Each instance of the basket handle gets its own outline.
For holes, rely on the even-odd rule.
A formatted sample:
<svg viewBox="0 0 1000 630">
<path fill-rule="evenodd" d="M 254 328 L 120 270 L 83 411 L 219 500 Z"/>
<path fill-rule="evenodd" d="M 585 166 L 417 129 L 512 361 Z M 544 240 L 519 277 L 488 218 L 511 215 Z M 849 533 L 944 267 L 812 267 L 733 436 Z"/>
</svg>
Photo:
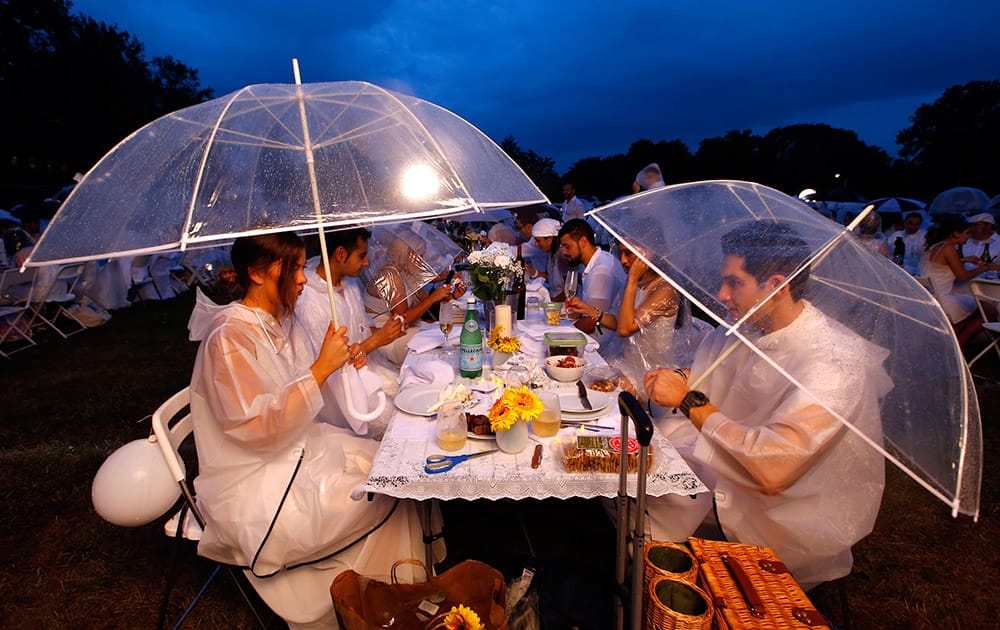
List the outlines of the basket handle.
<svg viewBox="0 0 1000 630">
<path fill-rule="evenodd" d="M 425 582 L 430 581 L 431 575 L 429 570 L 425 564 L 421 561 L 413 558 L 409 558 L 395 561 L 391 568 L 391 584 L 399 584 L 397 576 L 397 568 L 403 565 L 415 565 L 424 570 L 426 577 Z"/>
<path fill-rule="evenodd" d="M 735 580 L 751 615 L 757 618 L 765 618 L 764 605 L 763 601 L 737 559 L 734 558 L 727 553 L 721 553 L 720 558 Z"/>
</svg>

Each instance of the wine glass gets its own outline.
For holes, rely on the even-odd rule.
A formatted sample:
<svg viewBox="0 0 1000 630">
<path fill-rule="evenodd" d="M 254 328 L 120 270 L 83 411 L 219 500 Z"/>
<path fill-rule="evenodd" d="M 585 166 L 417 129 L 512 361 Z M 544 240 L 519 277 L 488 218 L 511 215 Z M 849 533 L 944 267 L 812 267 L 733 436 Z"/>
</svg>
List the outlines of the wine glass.
<svg viewBox="0 0 1000 630">
<path fill-rule="evenodd" d="M 449 336 L 453 328 L 454 322 L 454 303 L 451 299 L 440 302 L 438 322 L 439 327 L 444 336 L 444 343 L 443 347 L 446 355 L 450 352 L 449 347 Z"/>
<path fill-rule="evenodd" d="M 579 278 L 577 269 L 571 269 L 567 271 L 564 281 L 564 293 L 567 299 L 571 299 L 577 296 L 578 290 L 578 284 Z"/>
</svg>

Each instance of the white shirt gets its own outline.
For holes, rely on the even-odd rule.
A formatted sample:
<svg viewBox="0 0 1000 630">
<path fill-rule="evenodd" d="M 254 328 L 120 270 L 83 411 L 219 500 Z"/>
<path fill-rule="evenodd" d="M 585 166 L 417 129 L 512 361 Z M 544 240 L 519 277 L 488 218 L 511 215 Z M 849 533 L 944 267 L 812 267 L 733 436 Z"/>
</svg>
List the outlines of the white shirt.
<svg viewBox="0 0 1000 630">
<path fill-rule="evenodd" d="M 883 456 L 742 344 L 699 386 L 719 410 L 707 419 L 696 439 L 693 458 L 718 476 L 714 489 L 721 525 L 731 540 L 772 547 L 806 590 L 822 582 L 848 574 L 852 565 L 851 547 L 873 530 L 884 485 Z M 803 311 L 789 326 L 758 338 L 755 344 L 819 398 L 876 441 L 882 440 L 879 401 L 893 386 L 882 365 L 889 352 L 866 341 L 807 302 Z M 735 340 L 721 327 L 708 335 L 697 352 L 690 378 L 697 379 Z"/>
<path fill-rule="evenodd" d="M 580 201 L 578 197 L 574 195 L 572 198 L 564 202 L 562 210 L 563 223 L 575 218 L 583 218 L 586 210 L 584 204 Z"/>
<path fill-rule="evenodd" d="M 588 304 L 605 312 L 616 313 L 627 277 L 623 267 L 610 252 L 598 248 L 583 270 L 580 282 L 580 298 Z"/>
<path fill-rule="evenodd" d="M 990 249 L 990 253 L 993 258 L 1000 256 L 1000 234 L 994 233 L 984 241 L 980 241 L 970 238 L 963 247 L 963 255 L 968 256 L 981 257 L 986 243 L 989 243 Z"/>
<path fill-rule="evenodd" d="M 905 246 L 905 254 L 903 267 L 912 275 L 917 275 L 921 257 L 923 256 L 926 239 L 926 231 L 920 230 L 912 234 L 906 234 L 903 230 L 893 233 L 888 239 L 888 245 L 890 257 L 893 255 L 896 238 L 898 237 L 902 238 Z"/>
</svg>

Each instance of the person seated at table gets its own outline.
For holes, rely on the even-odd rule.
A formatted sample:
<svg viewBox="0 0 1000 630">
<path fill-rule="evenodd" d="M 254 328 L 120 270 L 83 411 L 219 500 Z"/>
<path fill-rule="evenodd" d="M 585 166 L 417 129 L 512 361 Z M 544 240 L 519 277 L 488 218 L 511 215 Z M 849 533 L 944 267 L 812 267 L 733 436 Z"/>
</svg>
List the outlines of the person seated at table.
<svg viewBox="0 0 1000 630">
<path fill-rule="evenodd" d="M 486 247 L 495 242 L 504 243 L 515 247 L 517 243 L 517 236 L 514 230 L 506 224 L 501 222 L 493 225 L 488 232 L 485 241 Z"/>
<path fill-rule="evenodd" d="M 967 219 L 970 226 L 970 238 L 962 249 L 965 257 L 984 259 L 984 253 L 988 255 L 990 260 L 997 257 L 1000 252 L 1000 236 L 995 231 L 995 219 L 992 214 L 984 212 L 972 216 Z"/>
<path fill-rule="evenodd" d="M 525 264 L 540 268 L 546 265 L 547 253 L 539 248 L 533 240 L 532 231 L 535 223 L 543 218 L 543 211 L 537 208 L 529 207 L 513 211 L 514 217 L 514 227 L 516 231 L 516 244 L 517 256 L 521 258 Z"/>
<path fill-rule="evenodd" d="M 392 409 L 391 400 L 396 393 L 399 370 L 384 357 L 381 349 L 404 335 L 400 319 L 388 319 L 382 327 L 374 326 L 365 308 L 358 276 L 368 264 L 368 252 L 371 233 L 362 227 L 328 232 L 325 237 L 330 277 L 337 313 L 337 323 L 347 328 L 348 339 L 359 346 L 349 363 L 359 371 L 367 367 L 375 372 L 382 381 L 381 389 L 390 402 L 381 418 L 371 422 L 359 422 L 349 417 L 336 401 L 342 385 L 339 381 L 344 375 L 335 375 L 323 389 L 325 404 L 319 415 L 320 420 L 378 439 L 383 433 Z M 327 289 L 327 268 L 318 256 L 307 261 L 304 271 L 307 281 L 295 310 L 295 323 L 303 328 L 307 339 L 316 353 L 331 322 L 331 310 Z"/>
<path fill-rule="evenodd" d="M 571 266 L 584 265 L 579 282 L 578 296 L 565 301 L 565 307 L 568 312 L 580 315 L 574 325 L 583 332 L 590 334 L 596 331 L 599 324 L 603 330 L 614 332 L 617 328 L 616 307 L 625 284 L 626 276 L 623 268 L 612 254 L 596 246 L 594 231 L 584 219 L 573 219 L 563 224 L 558 233 L 561 251 Z M 611 340 L 610 336 L 602 336 L 602 343 Z"/>
<path fill-rule="evenodd" d="M 817 308 L 803 297 L 809 282 L 808 272 L 799 274 L 762 305 L 761 301 L 792 274 L 811 251 L 792 228 L 779 223 L 758 221 L 734 229 L 722 237 L 721 287 L 717 297 L 734 322 L 755 306 L 760 307 L 741 329 L 767 355 L 827 406 L 822 405 L 719 326 L 697 349 L 690 379 L 704 377 L 696 392 L 688 389 L 688 374 L 666 368 L 646 374 L 645 389 L 651 400 L 664 408 L 678 408 L 682 413 L 657 423 L 714 494 L 720 528 L 729 541 L 772 547 L 804 589 L 848 574 L 852 566 L 851 547 L 872 531 L 884 486 L 883 456 L 834 416 L 829 407 L 874 441 L 881 441 L 880 401 L 894 386 L 883 365 L 889 351 L 869 342 Z M 711 496 L 702 494 L 700 499 L 650 500 L 651 529 L 655 538 L 682 539 L 691 533 L 712 506 Z M 738 344 L 729 356 L 723 356 L 734 342 Z"/>
<path fill-rule="evenodd" d="M 890 257 L 889 245 L 881 231 L 881 218 L 876 212 L 872 211 L 861 221 L 856 230 L 857 237 L 865 247 L 871 251 L 886 258 Z"/>
<path fill-rule="evenodd" d="M 570 267 L 568 259 L 560 253 L 560 245 L 558 236 L 561 226 L 559 222 L 550 218 L 541 218 L 533 224 L 531 233 L 535 244 L 540 250 L 546 253 L 546 265 L 544 270 L 527 265 L 525 269 L 528 278 L 543 278 L 547 283 L 552 301 L 559 302 L 565 299 L 563 292 L 563 283 L 566 273 Z"/>
<path fill-rule="evenodd" d="M 919 275 L 929 278 L 934 290 L 935 296 L 955 328 L 955 333 L 960 345 L 964 346 L 975 334 L 982 330 L 983 319 L 979 314 L 976 301 L 969 291 L 967 282 L 985 272 L 1000 270 L 1000 266 L 992 263 L 987 264 L 977 257 L 959 257 L 958 248 L 966 244 L 970 237 L 971 227 L 961 215 L 953 214 L 937 215 L 926 236 L 927 246 L 919 265 Z M 995 320 L 995 309 L 992 305 L 983 304 L 991 318 Z"/>
<path fill-rule="evenodd" d="M 903 229 L 891 234 L 887 240 L 890 248 L 894 248 L 897 239 L 901 239 L 904 245 L 905 251 L 903 266 L 911 275 L 918 275 L 918 269 L 920 260 L 925 248 L 925 231 L 921 229 L 923 222 L 923 216 L 918 212 L 911 212 L 905 216 Z"/>
<path fill-rule="evenodd" d="M 665 186 L 660 168 L 657 163 L 651 163 L 642 169 L 637 175 L 632 185 L 633 193 L 636 193 Z"/>
<path fill-rule="evenodd" d="M 644 397 L 644 393 L 636 390 L 643 388 L 645 373 L 661 367 L 690 368 L 693 359 L 692 334 L 692 318 L 685 301 L 670 284 L 642 261 L 628 244 L 619 241 L 621 263 L 628 273 L 617 317 L 617 332 L 625 341 L 623 355 L 612 362 L 624 375 L 623 389 Z"/>
<path fill-rule="evenodd" d="M 389 249 L 386 262 L 369 280 L 362 297 L 366 310 L 376 327 L 384 327 L 390 319 L 398 319 L 402 325 L 405 334 L 383 347 L 383 355 L 395 366 L 401 365 L 408 351 L 407 344 L 411 337 L 418 331 L 418 327 L 411 326 L 428 313 L 431 308 L 444 301 L 461 297 L 467 288 L 461 281 L 441 285 L 428 291 L 421 289 L 411 293 L 404 278 L 412 256 L 420 256 L 418 252 L 403 240 L 395 239 Z"/>
<path fill-rule="evenodd" d="M 200 341 L 191 382 L 191 411 L 198 454 L 199 474 L 194 483 L 207 521 L 198 548 L 199 554 L 217 561 L 251 568 L 251 582 L 267 603 L 293 627 L 337 627 L 329 589 L 332 579 L 340 572 L 350 568 L 366 575 L 387 575 L 397 559 L 423 556 L 422 532 L 414 503 L 377 495 L 369 502 L 357 490 L 366 480 L 378 443 L 316 419 L 324 401 L 319 388 L 358 351 L 348 345 L 346 329 L 329 326 L 317 356 L 309 352 L 292 322 L 296 302 L 305 285 L 303 240 L 289 232 L 237 238 L 232 248 L 232 263 L 244 297 L 226 306 L 218 306 L 200 295 L 189 324 L 192 339 Z"/>
</svg>

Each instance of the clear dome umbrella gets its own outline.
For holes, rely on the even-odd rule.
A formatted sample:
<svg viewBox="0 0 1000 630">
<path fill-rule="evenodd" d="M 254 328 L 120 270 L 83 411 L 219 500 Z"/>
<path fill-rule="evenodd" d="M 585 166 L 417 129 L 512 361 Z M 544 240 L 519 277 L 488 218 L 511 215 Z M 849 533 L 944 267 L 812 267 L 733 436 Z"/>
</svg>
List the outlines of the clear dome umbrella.
<svg viewBox="0 0 1000 630">
<path fill-rule="evenodd" d="M 796 199 L 758 184 L 728 180 L 677 185 L 641 193 L 592 211 L 591 216 L 641 256 L 655 270 L 726 330 L 732 344 L 725 351 L 749 350 L 775 370 L 774 376 L 786 379 L 881 454 L 957 513 L 978 517 L 982 456 L 980 415 L 973 382 L 946 315 L 930 294 L 911 276 L 885 258 L 872 253 L 850 233 L 854 226 L 841 226 L 815 213 Z M 836 361 L 878 374 L 883 383 L 877 397 L 878 417 L 859 418 L 849 412 L 855 393 L 834 386 L 806 362 L 775 354 L 755 328 L 755 319 L 784 286 L 791 285 L 838 330 L 839 343 L 819 344 L 816 361 Z M 725 239 L 729 243 L 760 230 L 789 232 L 788 244 L 763 249 L 752 242 L 743 242 L 764 267 L 781 264 L 794 270 L 752 307 L 732 313 L 720 300 Z M 704 379 L 725 360 L 721 360 L 693 378 Z M 867 207 L 855 224 L 872 210 Z"/>
<path fill-rule="evenodd" d="M 432 103 L 363 82 L 300 83 L 297 62 L 293 62 L 296 83 L 251 85 L 232 93 L 158 118 L 121 141 L 84 176 L 58 211 L 29 257 L 27 266 L 69 263 L 187 249 L 194 246 L 227 243 L 240 236 L 280 231 L 319 232 L 324 251 L 323 230 L 355 225 L 390 223 L 459 213 L 548 202 L 545 196 L 494 142 L 466 120 Z M 328 287 L 332 318 L 337 323 L 332 287 Z"/>
<path fill-rule="evenodd" d="M 927 209 L 930 214 L 976 214 L 987 210 L 990 201 L 988 195 L 978 188 L 966 187 L 955 187 L 939 193 L 932 201 Z"/>
<path fill-rule="evenodd" d="M 390 310 L 406 300 L 452 267 L 456 258 L 464 251 L 447 236 L 427 223 L 418 221 L 405 224 L 375 226 L 369 248 L 369 265 L 362 270 L 361 280 L 369 292 L 385 301 Z"/>
</svg>

